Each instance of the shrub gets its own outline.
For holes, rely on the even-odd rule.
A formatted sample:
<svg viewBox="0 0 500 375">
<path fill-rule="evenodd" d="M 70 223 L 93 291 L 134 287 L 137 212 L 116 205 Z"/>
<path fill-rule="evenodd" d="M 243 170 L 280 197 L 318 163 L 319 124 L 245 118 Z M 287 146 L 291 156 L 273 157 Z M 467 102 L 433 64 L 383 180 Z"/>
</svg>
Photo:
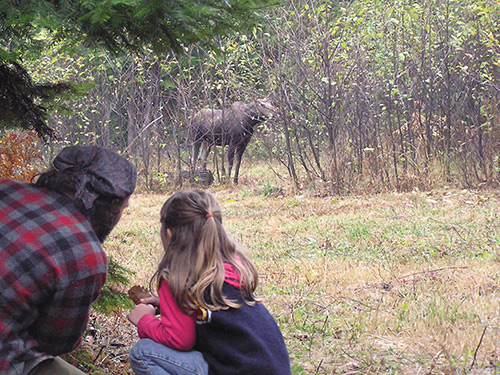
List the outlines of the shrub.
<svg viewBox="0 0 500 375">
<path fill-rule="evenodd" d="M 30 181 L 35 174 L 39 173 L 37 166 L 43 160 L 37 145 L 37 137 L 35 131 L 12 131 L 6 133 L 0 140 L 0 179 L 11 178 L 22 181 Z"/>
</svg>

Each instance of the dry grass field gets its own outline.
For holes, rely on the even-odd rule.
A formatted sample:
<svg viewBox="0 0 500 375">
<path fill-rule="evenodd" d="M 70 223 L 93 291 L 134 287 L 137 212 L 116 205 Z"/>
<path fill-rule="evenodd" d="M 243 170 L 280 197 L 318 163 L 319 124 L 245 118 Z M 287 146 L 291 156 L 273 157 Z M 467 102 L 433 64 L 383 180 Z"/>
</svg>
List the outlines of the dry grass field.
<svg viewBox="0 0 500 375">
<path fill-rule="evenodd" d="M 288 347 L 294 374 L 497 374 L 500 364 L 500 191 L 469 191 L 445 189 L 431 192 L 391 193 L 359 197 L 316 197 L 312 194 L 289 194 L 275 182 L 265 185 L 258 177 L 251 183 L 243 179 L 239 186 L 217 187 L 208 189 L 222 205 L 225 228 L 247 251 L 260 273 L 259 294 L 280 325 Z M 162 251 L 159 234 L 159 211 L 168 194 L 139 194 L 133 196 L 129 209 L 105 245 L 108 254 L 136 273 L 130 278 L 133 284 L 147 285 Z M 85 340 L 85 345 L 94 349 L 92 361 L 97 368 L 106 368 L 105 373 L 132 373 L 126 361 L 129 348 L 136 339 L 134 330 L 124 317 L 124 311 L 106 317 L 94 315 L 91 322 L 92 332 Z"/>
</svg>

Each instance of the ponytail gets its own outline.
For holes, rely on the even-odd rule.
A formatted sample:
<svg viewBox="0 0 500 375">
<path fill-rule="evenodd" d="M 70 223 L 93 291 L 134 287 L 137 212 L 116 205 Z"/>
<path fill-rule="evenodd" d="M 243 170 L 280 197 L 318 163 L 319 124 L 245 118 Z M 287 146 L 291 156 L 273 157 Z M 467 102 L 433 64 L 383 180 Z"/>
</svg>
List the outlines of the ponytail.
<svg viewBox="0 0 500 375">
<path fill-rule="evenodd" d="M 162 277 L 167 278 L 172 294 L 180 308 L 187 314 L 199 307 L 212 310 L 216 310 L 241 307 L 238 303 L 225 297 L 222 292 L 225 275 L 224 263 L 230 263 L 240 274 L 240 285 L 243 285 L 242 296 L 245 303 L 250 304 L 258 302 L 253 293 L 257 285 L 257 273 L 251 262 L 236 248 L 236 244 L 228 237 L 222 225 L 222 219 L 220 207 L 212 196 L 199 190 L 192 190 L 176 193 L 166 201 L 161 211 L 162 232 L 169 228 L 172 235 L 162 260 L 154 277 L 159 281 Z"/>
</svg>

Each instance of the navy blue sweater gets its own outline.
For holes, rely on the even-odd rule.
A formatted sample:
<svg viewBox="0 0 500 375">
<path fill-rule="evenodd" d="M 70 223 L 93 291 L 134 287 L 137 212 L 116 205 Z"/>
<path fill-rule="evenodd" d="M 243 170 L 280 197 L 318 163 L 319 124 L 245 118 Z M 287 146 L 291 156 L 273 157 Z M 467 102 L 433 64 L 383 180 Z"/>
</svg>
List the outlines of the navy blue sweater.
<svg viewBox="0 0 500 375">
<path fill-rule="evenodd" d="M 237 309 L 233 308 L 212 312 L 209 320 L 196 326 L 196 344 L 194 349 L 201 352 L 208 363 L 210 375 L 291 375 L 289 358 L 283 337 L 274 319 L 264 305 L 260 303 L 250 306 L 242 302 L 239 290 L 224 282 L 223 293 L 229 299 L 239 301 L 242 307 Z"/>
</svg>

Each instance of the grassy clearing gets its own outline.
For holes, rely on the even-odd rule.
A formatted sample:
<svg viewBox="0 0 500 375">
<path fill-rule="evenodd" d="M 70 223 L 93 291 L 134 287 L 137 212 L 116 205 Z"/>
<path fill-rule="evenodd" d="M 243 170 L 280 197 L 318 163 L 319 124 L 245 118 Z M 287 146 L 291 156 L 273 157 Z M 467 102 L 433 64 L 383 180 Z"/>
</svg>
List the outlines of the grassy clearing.
<svg viewBox="0 0 500 375">
<path fill-rule="evenodd" d="M 322 198 L 306 195 L 288 195 L 278 179 L 261 184 L 258 179 L 250 181 L 243 178 L 238 187 L 216 187 L 210 190 L 221 204 L 226 228 L 245 247 L 258 268 L 261 278 L 259 294 L 278 321 L 286 340 L 295 374 L 406 374 L 497 373 L 500 363 L 500 261 L 499 191 L 482 192 L 446 190 L 429 193 L 385 194 L 370 197 Z M 130 207 L 106 244 L 106 250 L 122 264 L 135 271 L 132 282 L 146 286 L 162 251 L 159 236 L 159 209 L 168 195 L 137 194 L 131 200 Z M 125 353 L 135 340 L 133 331 L 121 314 L 120 318 L 97 317 L 94 323 L 113 328 L 105 334 L 108 346 L 120 341 Z M 94 364 L 116 362 L 123 373 L 130 373 L 124 354 L 113 359 L 102 354 L 94 359 Z"/>
</svg>

